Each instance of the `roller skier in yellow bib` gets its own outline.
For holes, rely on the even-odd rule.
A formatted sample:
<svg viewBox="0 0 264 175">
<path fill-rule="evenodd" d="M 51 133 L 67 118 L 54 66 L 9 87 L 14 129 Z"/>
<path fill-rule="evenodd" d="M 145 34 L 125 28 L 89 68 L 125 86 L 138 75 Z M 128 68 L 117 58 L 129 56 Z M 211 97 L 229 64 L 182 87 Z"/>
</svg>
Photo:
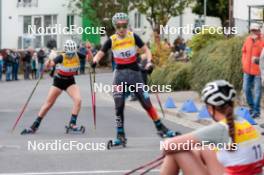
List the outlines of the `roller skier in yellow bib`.
<svg viewBox="0 0 264 175">
<path fill-rule="evenodd" d="M 126 92 L 118 90 L 123 84 L 127 84 L 127 86 L 135 86 L 137 84 L 145 85 L 138 65 L 136 56 L 137 52 L 137 48 L 142 49 L 148 59 L 146 64 L 145 69 L 152 72 L 153 66 L 151 61 L 152 55 L 149 49 L 143 42 L 140 37 L 131 31 L 127 30 L 129 21 L 127 14 L 123 13 L 116 13 L 112 19 L 112 23 L 116 30 L 116 34 L 112 35 L 104 44 L 100 51 L 96 54 L 93 60 L 92 67 L 95 68 L 97 64 L 102 58 L 109 49 L 113 50 L 112 51 L 114 60 L 116 64 L 116 68 L 114 72 L 114 79 L 113 83 L 114 87 L 119 87 L 114 90 L 113 95 L 115 104 L 117 129 L 117 138 L 108 144 L 109 147 L 117 145 L 121 145 L 125 146 L 126 142 L 125 132 L 124 127 L 124 114 L 125 98 Z M 139 89 L 135 89 L 135 94 L 139 100 L 142 106 L 146 111 L 148 115 L 153 121 L 158 133 L 162 137 L 172 137 L 178 134 L 180 134 L 169 129 L 162 123 L 158 114 L 156 110 L 153 106 L 150 100 L 148 92 L 142 90 L 142 88 L 137 88 Z"/>
<path fill-rule="evenodd" d="M 81 106 L 81 97 L 79 87 L 76 85 L 74 77 L 77 73 L 80 66 L 79 57 L 86 57 L 77 51 L 77 46 L 75 42 L 71 40 L 67 40 L 64 45 L 64 53 L 60 54 L 54 59 L 49 59 L 45 64 L 46 70 L 56 65 L 56 72 L 53 80 L 53 84 L 50 89 L 46 100 L 42 106 L 40 110 L 36 119 L 30 127 L 23 130 L 20 134 L 32 134 L 37 131 L 42 120 L 49 110 L 52 107 L 56 100 L 63 91 L 66 91 L 67 93 L 72 99 L 74 103 L 71 113 L 71 118 L 68 126 L 66 126 L 66 132 L 72 131 L 73 132 L 84 132 L 85 128 L 83 126 L 79 127 L 76 125 L 77 119 Z"/>
</svg>

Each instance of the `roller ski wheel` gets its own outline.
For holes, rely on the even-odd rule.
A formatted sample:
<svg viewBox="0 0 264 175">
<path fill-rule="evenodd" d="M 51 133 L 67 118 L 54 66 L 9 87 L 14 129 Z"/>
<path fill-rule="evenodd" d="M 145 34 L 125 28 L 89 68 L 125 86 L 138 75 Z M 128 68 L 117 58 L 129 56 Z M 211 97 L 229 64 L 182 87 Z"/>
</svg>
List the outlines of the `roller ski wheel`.
<svg viewBox="0 0 264 175">
<path fill-rule="evenodd" d="M 180 135 L 181 135 L 181 133 L 170 130 L 166 131 L 168 132 L 159 131 L 157 132 L 158 136 L 160 136 L 162 138 L 169 138 L 174 137 Z"/>
<path fill-rule="evenodd" d="M 127 139 L 125 138 L 118 138 L 114 140 L 109 140 L 107 144 L 107 149 L 109 150 L 115 147 L 121 147 L 125 148 L 127 143 Z"/>
<path fill-rule="evenodd" d="M 176 132 L 169 129 L 165 126 L 162 124 L 161 125 L 161 126 L 158 130 L 157 134 L 162 138 L 169 138 L 174 137 L 182 134 L 180 132 Z"/>
<path fill-rule="evenodd" d="M 25 129 L 19 134 L 24 135 L 29 134 L 33 134 L 37 131 L 32 129 L 32 128 L 27 128 Z"/>
<path fill-rule="evenodd" d="M 69 125 L 67 126 L 66 124 L 65 128 L 66 130 L 66 134 L 73 133 L 79 133 L 84 134 L 85 132 L 85 127 L 83 126 L 78 127 Z"/>
</svg>

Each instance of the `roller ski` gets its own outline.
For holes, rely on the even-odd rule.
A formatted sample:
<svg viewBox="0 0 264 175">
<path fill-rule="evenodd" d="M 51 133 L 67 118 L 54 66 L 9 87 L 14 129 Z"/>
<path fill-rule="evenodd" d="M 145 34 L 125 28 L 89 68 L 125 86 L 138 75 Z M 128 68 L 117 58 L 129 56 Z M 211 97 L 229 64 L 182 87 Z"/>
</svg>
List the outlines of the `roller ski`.
<svg viewBox="0 0 264 175">
<path fill-rule="evenodd" d="M 85 132 L 85 127 L 83 126 L 77 127 L 76 125 L 70 124 L 71 125 L 67 125 L 65 126 L 66 132 L 66 134 L 71 133 L 79 133 L 84 134 Z"/>
<path fill-rule="evenodd" d="M 180 132 L 176 132 L 169 129 L 164 125 L 161 123 L 160 124 L 157 128 L 158 132 L 157 130 L 158 137 L 159 136 L 162 138 L 169 138 L 174 137 L 178 135 L 182 135 L 181 134 Z"/>
<path fill-rule="evenodd" d="M 117 138 L 113 140 L 109 140 L 107 144 L 107 149 L 109 150 L 115 147 L 121 147 L 125 148 L 127 143 L 127 139 L 125 138 L 125 134 L 118 134 Z"/>
<path fill-rule="evenodd" d="M 32 128 L 27 128 L 25 129 L 19 134 L 24 135 L 29 134 L 33 134 L 37 131 L 32 129 Z"/>
</svg>

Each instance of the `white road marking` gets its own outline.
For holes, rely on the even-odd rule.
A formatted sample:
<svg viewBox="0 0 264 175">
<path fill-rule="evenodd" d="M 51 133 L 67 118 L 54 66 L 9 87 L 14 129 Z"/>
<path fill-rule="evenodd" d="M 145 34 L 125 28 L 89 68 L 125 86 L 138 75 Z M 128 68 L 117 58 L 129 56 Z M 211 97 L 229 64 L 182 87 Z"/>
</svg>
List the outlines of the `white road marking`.
<svg viewBox="0 0 264 175">
<path fill-rule="evenodd" d="M 0 175 L 51 175 L 49 174 L 56 175 L 73 174 L 106 174 L 121 173 L 125 173 L 131 171 L 129 170 L 98 170 L 94 171 L 76 171 L 60 172 L 36 172 L 20 173 L 0 173 Z M 149 172 L 158 172 L 161 170 L 157 169 L 154 169 Z M 137 171 L 140 172 L 144 172 L 142 171 Z"/>
</svg>

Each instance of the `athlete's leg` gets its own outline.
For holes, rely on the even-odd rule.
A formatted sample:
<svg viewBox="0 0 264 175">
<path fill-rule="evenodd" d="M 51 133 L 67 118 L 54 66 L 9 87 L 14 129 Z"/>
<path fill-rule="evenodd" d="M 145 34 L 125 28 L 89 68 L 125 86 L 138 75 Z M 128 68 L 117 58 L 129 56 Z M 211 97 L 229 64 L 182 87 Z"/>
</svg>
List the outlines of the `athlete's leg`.
<svg viewBox="0 0 264 175">
<path fill-rule="evenodd" d="M 192 150 L 190 151 L 183 151 L 173 154 L 167 155 L 164 160 L 163 164 L 161 168 L 161 175 L 171 175 L 178 174 L 180 168 L 182 170 L 184 175 L 221 175 L 224 173 L 224 169 L 222 165 L 217 161 L 215 152 L 210 150 Z"/>
<path fill-rule="evenodd" d="M 42 106 L 38 114 L 39 117 L 44 118 L 44 117 L 47 113 L 51 107 L 52 107 L 56 100 L 59 95 L 61 94 L 62 90 L 54 86 L 53 85 L 50 89 L 46 100 Z"/>
<path fill-rule="evenodd" d="M 79 87 L 75 84 L 74 84 L 70 86 L 69 86 L 66 91 L 68 94 L 72 99 L 74 103 L 72 110 L 72 115 L 71 117 L 70 124 L 75 125 L 76 125 L 77 118 L 81 107 L 81 98 L 80 91 Z"/>
<path fill-rule="evenodd" d="M 199 157 L 192 151 L 182 151 L 175 154 L 171 154 L 166 156 L 163 164 L 161 168 L 161 175 L 174 175 L 179 173 L 179 169 L 181 169 L 182 170 L 184 175 L 209 175 L 209 172 L 208 172 L 206 167 L 200 157 Z"/>
<path fill-rule="evenodd" d="M 159 135 L 160 135 L 163 137 L 172 137 L 178 134 L 181 134 L 178 132 L 174 132 L 168 129 L 161 121 L 156 110 L 152 104 L 150 100 L 149 94 L 144 88 L 144 84 L 142 78 L 141 73 L 136 71 L 131 71 L 130 75 L 132 78 L 129 83 L 133 84 L 135 87 L 137 83 L 138 84 L 137 87 L 139 87 L 133 90 L 135 90 L 135 94 L 139 100 L 142 106 L 147 112 L 149 116 L 153 121 L 158 131 Z"/>
<path fill-rule="evenodd" d="M 45 116 L 51 107 L 52 107 L 56 100 L 59 95 L 61 94 L 62 90 L 54 86 L 52 86 L 49 91 L 47 98 L 43 105 L 42 105 L 40 110 L 38 114 L 38 116 L 31 126 L 30 129 L 26 130 L 27 131 L 29 132 L 27 133 L 32 133 L 36 131 L 39 127 L 40 124 L 42 120 Z"/>
<path fill-rule="evenodd" d="M 125 87 L 121 86 L 122 82 L 124 83 L 125 79 L 125 75 L 123 71 L 121 70 L 115 70 L 113 84 L 115 88 L 114 89 L 113 96 L 115 104 L 116 125 L 117 133 L 117 138 L 121 137 L 125 137 L 124 122 L 124 115 L 125 97 L 125 93 L 122 88 L 124 88 Z"/>
<path fill-rule="evenodd" d="M 213 150 L 208 149 L 204 148 L 203 150 L 199 151 L 196 150 L 196 152 L 198 152 L 202 158 L 202 159 L 206 165 L 207 168 L 210 174 L 212 175 L 217 174 L 214 172 L 217 172 L 218 175 L 220 175 L 224 174 L 224 168 L 222 164 L 217 160 L 216 152 Z"/>
</svg>

